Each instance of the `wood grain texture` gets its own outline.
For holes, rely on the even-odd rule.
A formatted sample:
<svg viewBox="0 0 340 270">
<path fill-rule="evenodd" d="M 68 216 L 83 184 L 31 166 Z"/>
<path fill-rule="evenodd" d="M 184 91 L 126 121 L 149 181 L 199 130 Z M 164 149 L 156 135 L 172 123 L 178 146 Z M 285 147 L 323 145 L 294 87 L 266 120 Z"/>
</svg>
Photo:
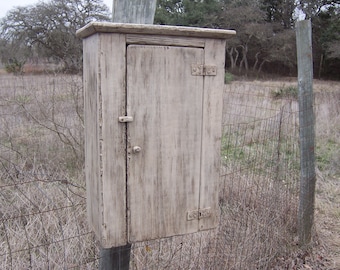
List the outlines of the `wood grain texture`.
<svg viewBox="0 0 340 270">
<path fill-rule="evenodd" d="M 125 114 L 125 35 L 97 34 L 87 39 L 84 43 L 84 81 L 85 103 L 85 169 L 87 188 L 87 202 L 89 222 L 94 231 L 104 248 L 120 245 L 125 245 L 127 242 L 126 219 L 126 157 L 125 124 L 118 123 L 118 117 Z"/>
<path fill-rule="evenodd" d="M 153 23 L 157 0 L 113 0 L 113 5 L 112 16 L 113 22 L 128 23 L 149 24 Z"/>
<path fill-rule="evenodd" d="M 108 247 L 127 244 L 126 217 L 126 124 L 118 122 L 118 118 L 125 115 L 125 104 L 126 97 L 125 93 L 126 57 L 125 35 L 120 34 L 114 35 L 101 33 L 100 36 L 101 45 L 100 50 L 100 88 L 101 98 L 100 103 L 102 104 L 100 122 L 102 134 L 100 141 L 101 145 L 102 169 L 103 195 L 103 215 L 102 224 L 103 228 L 102 239 L 102 246 Z"/>
<path fill-rule="evenodd" d="M 100 164 L 99 141 L 99 112 L 98 108 L 99 96 L 98 90 L 99 80 L 99 35 L 93 35 L 84 41 L 83 53 L 84 57 L 84 69 L 83 73 L 84 83 L 84 107 L 85 141 L 85 172 L 87 192 L 87 202 L 88 222 L 98 237 L 100 238 L 102 229 L 100 224 L 102 207 L 102 199 L 99 195 L 102 189 L 102 183 L 100 175 Z"/>
<path fill-rule="evenodd" d="M 178 26 L 159 25 L 141 24 L 112 23 L 108 22 L 92 22 L 77 31 L 77 37 L 84 38 L 93 34 L 101 32 L 104 33 L 114 33 L 137 34 L 149 34 L 154 35 L 173 36 L 196 37 L 205 38 L 209 38 L 226 39 L 231 37 L 236 34 L 236 31 L 232 30 L 211 29 L 207 28 L 188 27 Z"/>
<path fill-rule="evenodd" d="M 136 145 L 140 146 L 142 150 L 139 154 L 130 153 L 128 173 L 128 198 L 130 214 L 129 229 L 129 240 L 133 242 L 193 232 L 198 231 L 198 220 L 187 221 L 187 211 L 198 209 L 199 191 L 202 117 L 203 76 L 191 76 L 191 64 L 203 62 L 203 49 L 191 48 L 129 45 L 127 52 L 127 105 L 128 113 L 134 117 L 134 122 L 129 124 L 128 129 L 129 140 L 128 149 Z"/>
<path fill-rule="evenodd" d="M 201 209 L 211 207 L 212 212 L 212 216 L 209 218 L 200 219 L 199 226 L 201 230 L 209 229 L 217 226 L 219 217 L 218 198 L 220 164 L 220 156 L 221 138 L 223 97 L 225 49 L 225 40 L 210 39 L 206 40 L 204 65 L 215 65 L 217 68 L 217 72 L 216 76 L 205 76 L 204 79 L 203 118 L 202 141 L 201 172 L 200 200 L 199 204 Z"/>
<path fill-rule="evenodd" d="M 188 37 L 178 37 L 174 36 L 172 37 L 156 35 L 143 35 L 131 34 L 127 34 L 126 36 L 127 44 L 153 45 L 173 46 L 194 47 L 200 48 L 204 48 L 205 44 L 205 39 L 200 38 Z"/>
<path fill-rule="evenodd" d="M 299 122 L 300 130 L 299 134 L 300 140 L 300 166 L 301 170 L 300 175 L 300 191 L 299 200 L 298 223 L 299 244 L 303 247 L 307 246 L 311 242 L 314 222 L 315 192 L 316 181 L 315 162 L 315 119 L 314 108 L 313 79 L 313 65 L 312 42 L 312 28 L 310 20 L 304 20 L 296 23 L 297 60 L 298 64 L 299 108 Z"/>
<path fill-rule="evenodd" d="M 225 40 L 193 37 L 153 35 L 140 35 L 128 33 L 110 33 L 102 32 L 87 37 L 84 41 L 85 136 L 85 170 L 87 185 L 88 215 L 90 224 L 104 248 L 115 246 L 122 246 L 133 242 L 184 234 L 212 228 L 218 225 L 218 187 L 220 164 L 220 150 L 223 82 L 224 76 Z M 192 64 L 210 66 L 216 66 L 216 76 L 192 76 Z M 198 217 L 198 209 L 209 209 L 212 214 L 202 218 Z M 133 122 L 120 123 L 118 117 L 127 115 L 133 117 Z M 136 145 L 142 150 L 136 154 L 132 151 Z"/>
</svg>

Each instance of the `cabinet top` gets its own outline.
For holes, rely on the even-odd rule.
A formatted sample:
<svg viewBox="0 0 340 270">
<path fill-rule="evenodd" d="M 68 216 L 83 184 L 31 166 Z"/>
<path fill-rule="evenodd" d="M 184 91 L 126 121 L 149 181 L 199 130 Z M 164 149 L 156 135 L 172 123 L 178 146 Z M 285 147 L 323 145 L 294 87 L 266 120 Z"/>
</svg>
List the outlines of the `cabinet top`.
<svg viewBox="0 0 340 270">
<path fill-rule="evenodd" d="M 91 22 L 77 31 L 76 33 L 79 38 L 85 38 L 92 35 L 96 33 L 114 33 L 155 35 L 174 36 L 197 37 L 205 38 L 226 39 L 231 37 L 236 34 L 236 31 L 232 30 L 213 29 L 207 28 L 186 27 L 180 26 L 159 25 L 143 24 L 113 23 L 109 22 Z"/>
</svg>

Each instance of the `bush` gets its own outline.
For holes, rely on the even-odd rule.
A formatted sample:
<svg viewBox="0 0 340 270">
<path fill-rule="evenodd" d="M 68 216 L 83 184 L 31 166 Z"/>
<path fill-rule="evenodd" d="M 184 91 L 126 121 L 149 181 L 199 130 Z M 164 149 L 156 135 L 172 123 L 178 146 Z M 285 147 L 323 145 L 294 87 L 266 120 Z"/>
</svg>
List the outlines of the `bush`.
<svg viewBox="0 0 340 270">
<path fill-rule="evenodd" d="M 281 87 L 277 90 L 274 90 L 272 93 L 272 97 L 276 99 L 284 98 L 295 99 L 297 100 L 298 98 L 298 88 L 295 86 L 288 86 L 286 87 Z"/>
<path fill-rule="evenodd" d="M 225 84 L 228 84 L 232 82 L 233 80 L 233 74 L 232 74 L 228 72 L 226 72 L 225 75 L 224 80 Z"/>
<path fill-rule="evenodd" d="M 23 69 L 24 63 L 19 61 L 15 59 L 14 60 L 10 60 L 5 66 L 5 68 L 8 73 L 21 74 L 23 73 Z"/>
</svg>

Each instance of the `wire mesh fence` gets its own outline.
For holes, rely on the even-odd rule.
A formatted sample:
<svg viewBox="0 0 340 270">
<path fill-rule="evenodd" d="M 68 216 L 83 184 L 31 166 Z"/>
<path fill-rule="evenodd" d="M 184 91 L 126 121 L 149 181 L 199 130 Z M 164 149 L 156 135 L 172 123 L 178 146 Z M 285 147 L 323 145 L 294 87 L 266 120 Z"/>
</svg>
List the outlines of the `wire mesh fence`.
<svg viewBox="0 0 340 270">
<path fill-rule="evenodd" d="M 0 269 L 97 269 L 99 264 L 99 246 L 86 222 L 85 180 L 83 173 L 83 150 L 82 85 L 80 77 L 55 75 L 17 76 L 1 75 L 0 80 L 0 113 L 1 117 L 0 140 Z M 130 265 L 132 269 L 270 269 L 278 254 L 288 252 L 296 242 L 299 169 L 298 114 L 297 93 L 293 83 L 286 86 L 252 82 L 233 82 L 224 88 L 224 102 L 219 205 L 220 209 L 220 222 L 216 229 L 192 234 L 132 244 Z"/>
</svg>

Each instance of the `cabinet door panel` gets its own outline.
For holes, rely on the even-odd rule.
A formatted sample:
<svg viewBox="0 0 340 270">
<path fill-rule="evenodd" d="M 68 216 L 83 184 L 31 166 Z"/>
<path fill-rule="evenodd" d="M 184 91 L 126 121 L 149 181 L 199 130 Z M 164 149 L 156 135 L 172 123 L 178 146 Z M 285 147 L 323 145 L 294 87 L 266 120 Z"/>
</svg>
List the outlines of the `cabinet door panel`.
<svg viewBox="0 0 340 270">
<path fill-rule="evenodd" d="M 127 128 L 128 173 L 127 177 L 129 238 L 130 242 L 139 241 L 194 232 L 198 231 L 198 219 L 188 220 L 187 211 L 199 210 L 199 203 L 202 130 L 203 76 L 191 76 L 191 64 L 202 64 L 204 60 L 204 50 L 199 48 L 131 45 L 127 48 L 127 115 L 133 116 L 133 122 L 128 123 Z"/>
</svg>

